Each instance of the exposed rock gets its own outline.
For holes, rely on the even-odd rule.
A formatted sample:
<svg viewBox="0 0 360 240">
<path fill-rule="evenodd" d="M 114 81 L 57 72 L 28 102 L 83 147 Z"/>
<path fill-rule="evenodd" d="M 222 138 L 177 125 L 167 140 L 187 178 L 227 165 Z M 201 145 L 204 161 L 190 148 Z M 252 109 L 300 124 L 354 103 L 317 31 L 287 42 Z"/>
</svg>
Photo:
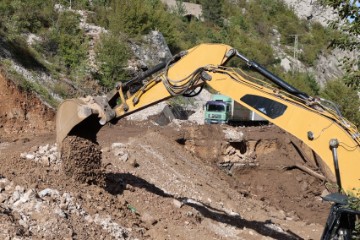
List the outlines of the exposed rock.
<svg viewBox="0 0 360 240">
<path fill-rule="evenodd" d="M 327 26 L 329 21 L 334 20 L 338 17 L 337 16 L 335 12 L 329 7 L 322 6 L 317 0 L 284 0 L 285 3 L 296 13 L 298 17 L 302 19 L 306 19 L 309 21 L 314 21 L 318 22 L 324 26 Z"/>
<path fill-rule="evenodd" d="M 143 36 L 143 43 L 140 44 L 136 43 L 131 43 L 131 48 L 136 58 L 136 59 L 129 62 L 128 70 L 136 75 L 142 70 L 152 69 L 151 68 L 158 64 L 169 60 L 172 56 L 172 55 L 163 36 L 160 32 L 156 31 L 151 31 L 148 35 Z"/>
</svg>

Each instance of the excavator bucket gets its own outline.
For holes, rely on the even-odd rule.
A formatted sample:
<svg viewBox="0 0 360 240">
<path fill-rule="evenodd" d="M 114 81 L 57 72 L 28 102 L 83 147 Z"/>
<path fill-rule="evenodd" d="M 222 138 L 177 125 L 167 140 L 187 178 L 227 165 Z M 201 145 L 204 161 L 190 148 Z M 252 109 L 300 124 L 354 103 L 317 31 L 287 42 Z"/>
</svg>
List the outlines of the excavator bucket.
<svg viewBox="0 0 360 240">
<path fill-rule="evenodd" d="M 56 143 L 60 146 L 62 142 L 69 134 L 73 135 L 77 135 L 81 137 L 86 138 L 92 141 L 96 141 L 96 134 L 104 124 L 110 120 L 115 116 L 114 113 L 108 104 L 106 98 L 102 97 L 93 97 L 89 96 L 85 98 L 71 99 L 63 101 L 60 105 L 57 111 L 56 118 Z"/>
<path fill-rule="evenodd" d="M 70 133 L 72 129 L 83 121 L 87 118 L 92 115 L 91 108 L 87 107 L 86 103 L 80 99 L 69 99 L 62 102 L 57 111 L 56 118 L 56 141 L 59 145 L 66 136 Z"/>
</svg>

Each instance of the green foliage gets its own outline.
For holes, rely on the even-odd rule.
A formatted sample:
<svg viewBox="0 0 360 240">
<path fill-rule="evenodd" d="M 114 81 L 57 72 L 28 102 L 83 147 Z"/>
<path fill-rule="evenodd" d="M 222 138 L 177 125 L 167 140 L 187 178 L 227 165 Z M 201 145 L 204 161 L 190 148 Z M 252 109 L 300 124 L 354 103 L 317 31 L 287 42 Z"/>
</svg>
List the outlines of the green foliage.
<svg viewBox="0 0 360 240">
<path fill-rule="evenodd" d="M 332 7 L 337 10 L 339 16 L 339 20 L 333 21 L 331 24 L 332 28 L 341 30 L 342 34 L 337 35 L 332 41 L 331 46 L 346 50 L 355 51 L 360 51 L 360 41 L 358 37 L 360 33 L 360 6 L 357 1 L 352 1 L 330 0 L 322 0 L 323 3 Z M 344 78 L 345 83 L 349 86 L 355 89 L 360 90 L 360 60 L 359 58 L 351 60 L 349 58 L 345 58 L 343 64 L 346 74 Z"/>
<path fill-rule="evenodd" d="M 80 21 L 78 15 L 74 13 L 70 12 L 64 12 L 59 15 L 55 25 L 43 34 L 44 41 L 39 44 L 41 45 L 36 48 L 40 51 L 46 56 L 59 65 L 60 69 L 64 68 L 69 74 L 73 71 L 79 68 L 79 67 L 86 58 L 87 54 L 87 49 L 88 45 L 87 40 L 83 31 L 79 26 Z"/>
<path fill-rule="evenodd" d="M 324 98 L 332 101 L 336 103 L 339 107 L 343 115 L 344 116 L 358 127 L 360 126 L 360 114 L 359 110 L 360 102 L 359 98 L 357 94 L 357 91 L 345 85 L 343 81 L 339 79 L 339 80 L 328 81 L 320 95 L 324 97 Z"/>
<path fill-rule="evenodd" d="M 0 27 L 3 31 L 7 33 L 8 38 L 11 39 L 17 34 L 30 32 L 35 33 L 39 31 L 43 27 L 49 26 L 51 24 L 52 16 L 56 16 L 53 9 L 53 5 L 52 1 L 34 0 L 29 1 L 13 0 L 2 0 L 0 3 Z"/>
<path fill-rule="evenodd" d="M 291 77 L 287 78 L 287 82 L 292 85 L 296 88 L 306 93 L 311 96 L 315 96 L 319 95 L 320 91 L 320 88 L 315 79 L 312 75 L 308 73 L 304 73 L 296 72 Z"/>
<path fill-rule="evenodd" d="M 99 73 L 97 77 L 101 85 L 108 89 L 112 89 L 115 83 L 119 81 L 125 80 L 127 77 L 127 72 L 124 70 L 126 66 L 129 55 L 129 51 L 127 47 L 123 42 L 123 39 L 114 35 L 102 35 L 101 40 L 97 48 L 97 59 L 99 67 Z"/>
<path fill-rule="evenodd" d="M 203 16 L 205 20 L 213 23 L 219 26 L 223 26 L 223 20 L 222 9 L 223 1 L 221 0 L 202 0 L 201 2 L 202 6 L 202 10 Z"/>
<path fill-rule="evenodd" d="M 360 198 L 358 197 L 356 197 L 360 195 L 360 189 L 355 189 L 355 194 L 352 194 L 348 196 L 348 208 L 358 211 L 360 211 Z M 360 237 L 360 218 L 359 214 L 355 220 L 355 228 L 353 232 L 352 233 L 352 239 L 359 239 Z"/>
<path fill-rule="evenodd" d="M 164 24 L 166 25 L 164 15 L 165 17 L 165 9 L 160 1 L 156 0 L 149 0 L 145 1 L 139 0 L 125 1 L 115 0 L 111 0 L 108 4 L 109 8 L 99 13 L 106 14 L 106 20 L 102 22 L 108 22 L 108 26 L 110 30 L 116 34 L 122 33 L 126 33 L 131 36 L 135 36 L 148 33 L 149 31 L 154 29 Z M 104 18 L 103 14 L 100 18 Z"/>
</svg>

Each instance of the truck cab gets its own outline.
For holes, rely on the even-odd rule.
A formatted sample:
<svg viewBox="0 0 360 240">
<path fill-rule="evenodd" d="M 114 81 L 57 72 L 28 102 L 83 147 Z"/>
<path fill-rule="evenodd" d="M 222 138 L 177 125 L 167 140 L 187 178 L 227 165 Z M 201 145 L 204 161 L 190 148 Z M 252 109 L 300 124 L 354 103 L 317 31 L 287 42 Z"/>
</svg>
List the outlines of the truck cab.
<svg viewBox="0 0 360 240">
<path fill-rule="evenodd" d="M 231 98 L 227 96 L 219 94 L 213 94 L 210 101 L 205 104 L 205 113 L 204 120 L 205 124 L 240 124 L 238 123 L 247 124 L 256 124 L 267 123 L 266 119 L 263 118 L 254 112 L 246 108 L 242 105 L 238 103 Z"/>
<path fill-rule="evenodd" d="M 229 122 L 230 116 L 230 110 L 232 102 L 232 98 L 223 95 L 217 94 L 212 94 L 212 99 L 205 104 L 205 123 L 208 124 L 225 124 Z"/>
</svg>

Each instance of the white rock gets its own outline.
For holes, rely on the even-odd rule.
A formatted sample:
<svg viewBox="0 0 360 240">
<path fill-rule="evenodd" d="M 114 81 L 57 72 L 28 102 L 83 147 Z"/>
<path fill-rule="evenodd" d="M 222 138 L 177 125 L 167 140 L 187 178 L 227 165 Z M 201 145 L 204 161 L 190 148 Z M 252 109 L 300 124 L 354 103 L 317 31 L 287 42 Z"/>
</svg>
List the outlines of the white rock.
<svg viewBox="0 0 360 240">
<path fill-rule="evenodd" d="M 58 156 L 54 153 L 49 155 L 49 159 L 50 163 L 56 163 L 57 157 Z"/>
<path fill-rule="evenodd" d="M 10 199 L 10 203 L 14 203 L 20 199 L 21 195 L 19 191 L 14 191 Z"/>
<path fill-rule="evenodd" d="M 24 193 L 25 192 L 25 188 L 21 186 L 17 185 L 15 188 L 15 190 L 21 192 L 19 193 Z"/>
<path fill-rule="evenodd" d="M 47 152 L 49 148 L 49 144 L 45 144 L 47 145 L 41 146 L 39 148 L 38 153 L 43 154 Z"/>
<path fill-rule="evenodd" d="M 57 150 L 57 146 L 52 146 L 54 147 L 51 147 L 49 151 L 51 152 L 49 153 L 57 153 L 58 149 Z"/>
<path fill-rule="evenodd" d="M 125 153 L 124 149 L 120 149 L 122 148 L 118 149 L 115 149 L 114 152 L 114 156 L 121 156 L 125 154 Z"/>
<path fill-rule="evenodd" d="M 173 203 L 176 208 L 181 208 L 183 205 L 184 204 L 176 199 L 175 200 L 174 198 Z"/>
<path fill-rule="evenodd" d="M 47 188 L 43 190 L 38 193 L 38 194 L 40 197 L 51 196 L 59 196 L 59 192 L 56 190 L 48 188 Z"/>
<path fill-rule="evenodd" d="M 130 154 L 126 153 L 124 154 L 120 157 L 119 158 L 120 161 L 125 162 L 129 159 L 129 155 Z"/>
<path fill-rule="evenodd" d="M 42 156 L 41 159 L 41 163 L 45 166 L 49 166 L 50 164 L 49 157 L 45 156 Z"/>
<path fill-rule="evenodd" d="M 120 148 L 124 148 L 127 146 L 123 143 L 113 143 L 111 146 L 112 149 Z"/>
<path fill-rule="evenodd" d="M 26 154 L 25 158 L 29 160 L 34 160 L 35 159 L 35 155 L 33 154 L 28 154 L 30 153 Z"/>
</svg>

